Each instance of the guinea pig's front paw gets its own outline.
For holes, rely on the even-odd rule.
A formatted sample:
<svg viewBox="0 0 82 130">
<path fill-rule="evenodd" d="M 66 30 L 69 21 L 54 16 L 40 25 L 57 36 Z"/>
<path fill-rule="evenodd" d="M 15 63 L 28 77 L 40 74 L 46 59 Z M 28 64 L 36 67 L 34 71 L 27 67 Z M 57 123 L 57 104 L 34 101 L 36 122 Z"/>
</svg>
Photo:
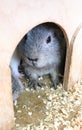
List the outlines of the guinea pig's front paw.
<svg viewBox="0 0 82 130">
<path fill-rule="evenodd" d="M 25 75 L 22 73 L 20 74 L 19 74 L 18 78 L 21 79 L 23 79 Z"/>
<path fill-rule="evenodd" d="M 14 74 L 16 78 L 21 79 L 25 76 L 24 75 L 23 73 L 15 72 Z"/>
<path fill-rule="evenodd" d="M 57 87 L 60 82 L 58 78 L 52 81 L 52 86 L 55 88 L 53 89 L 57 89 Z"/>
<path fill-rule="evenodd" d="M 36 91 L 37 87 L 42 87 L 42 85 L 35 80 L 31 80 L 33 81 L 29 81 L 28 86 L 30 88 L 34 88 Z"/>
</svg>

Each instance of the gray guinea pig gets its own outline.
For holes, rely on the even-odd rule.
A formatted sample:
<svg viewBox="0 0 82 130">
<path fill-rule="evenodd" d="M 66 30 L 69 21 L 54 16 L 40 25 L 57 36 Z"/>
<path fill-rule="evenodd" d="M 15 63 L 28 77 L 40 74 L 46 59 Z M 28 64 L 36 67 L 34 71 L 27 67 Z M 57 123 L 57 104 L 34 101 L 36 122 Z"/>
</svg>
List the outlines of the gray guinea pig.
<svg viewBox="0 0 82 130">
<path fill-rule="evenodd" d="M 24 40 L 25 38 L 24 42 L 19 43 L 18 48 L 18 50 L 21 56 L 23 63 L 25 74 L 29 77 L 30 81 L 30 87 L 32 87 L 36 88 L 36 86 L 39 86 L 38 79 L 39 76 L 41 76 L 49 74 L 51 77 L 52 82 L 55 89 L 56 89 L 58 84 L 59 84 L 59 74 L 63 74 L 64 72 L 65 59 L 66 53 L 66 43 L 63 32 L 61 30 L 58 26 L 52 23 L 45 23 L 37 26 L 31 30 L 25 35 Z"/>
</svg>

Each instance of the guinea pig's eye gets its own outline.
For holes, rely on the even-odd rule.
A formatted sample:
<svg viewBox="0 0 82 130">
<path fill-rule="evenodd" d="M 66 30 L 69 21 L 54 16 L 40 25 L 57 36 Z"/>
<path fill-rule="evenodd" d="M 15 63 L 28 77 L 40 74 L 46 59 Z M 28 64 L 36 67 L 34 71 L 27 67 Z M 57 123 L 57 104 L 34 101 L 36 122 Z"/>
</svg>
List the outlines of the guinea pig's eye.
<svg viewBox="0 0 82 130">
<path fill-rule="evenodd" d="M 47 44 L 51 42 L 51 36 L 48 36 L 46 40 L 46 42 Z"/>
</svg>

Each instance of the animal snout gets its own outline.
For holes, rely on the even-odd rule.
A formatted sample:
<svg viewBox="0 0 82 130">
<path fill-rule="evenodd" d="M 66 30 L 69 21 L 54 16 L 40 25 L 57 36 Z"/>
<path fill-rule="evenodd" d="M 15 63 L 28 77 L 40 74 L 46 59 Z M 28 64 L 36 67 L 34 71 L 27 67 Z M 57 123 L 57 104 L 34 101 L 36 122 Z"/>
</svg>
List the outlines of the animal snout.
<svg viewBox="0 0 82 130">
<path fill-rule="evenodd" d="M 28 57 L 28 60 L 33 64 L 31 65 L 35 66 L 38 60 L 38 58 L 34 58 L 34 59 Z"/>
<path fill-rule="evenodd" d="M 28 60 L 34 62 L 32 61 L 37 62 L 38 60 L 38 58 L 32 59 L 28 57 Z"/>
</svg>

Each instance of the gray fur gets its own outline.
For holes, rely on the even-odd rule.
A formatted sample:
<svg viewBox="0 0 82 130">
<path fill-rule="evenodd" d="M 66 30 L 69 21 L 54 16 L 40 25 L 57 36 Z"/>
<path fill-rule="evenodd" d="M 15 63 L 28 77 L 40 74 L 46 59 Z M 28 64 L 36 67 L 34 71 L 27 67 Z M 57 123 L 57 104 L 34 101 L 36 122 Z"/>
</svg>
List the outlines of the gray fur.
<svg viewBox="0 0 82 130">
<path fill-rule="evenodd" d="M 12 91 L 13 101 L 16 100 L 19 96 L 21 92 L 22 94 L 23 88 L 24 88 L 22 83 L 20 79 L 23 77 L 23 74 L 19 73 L 18 68 L 19 67 L 21 58 L 18 52 L 18 47 L 16 47 L 16 48 L 11 59 L 10 64 L 11 73 L 12 83 Z"/>
<path fill-rule="evenodd" d="M 13 100 L 16 100 L 23 91 L 24 88 L 22 83 L 21 80 L 17 77 L 13 75 L 12 76 L 12 88 Z"/>
</svg>

